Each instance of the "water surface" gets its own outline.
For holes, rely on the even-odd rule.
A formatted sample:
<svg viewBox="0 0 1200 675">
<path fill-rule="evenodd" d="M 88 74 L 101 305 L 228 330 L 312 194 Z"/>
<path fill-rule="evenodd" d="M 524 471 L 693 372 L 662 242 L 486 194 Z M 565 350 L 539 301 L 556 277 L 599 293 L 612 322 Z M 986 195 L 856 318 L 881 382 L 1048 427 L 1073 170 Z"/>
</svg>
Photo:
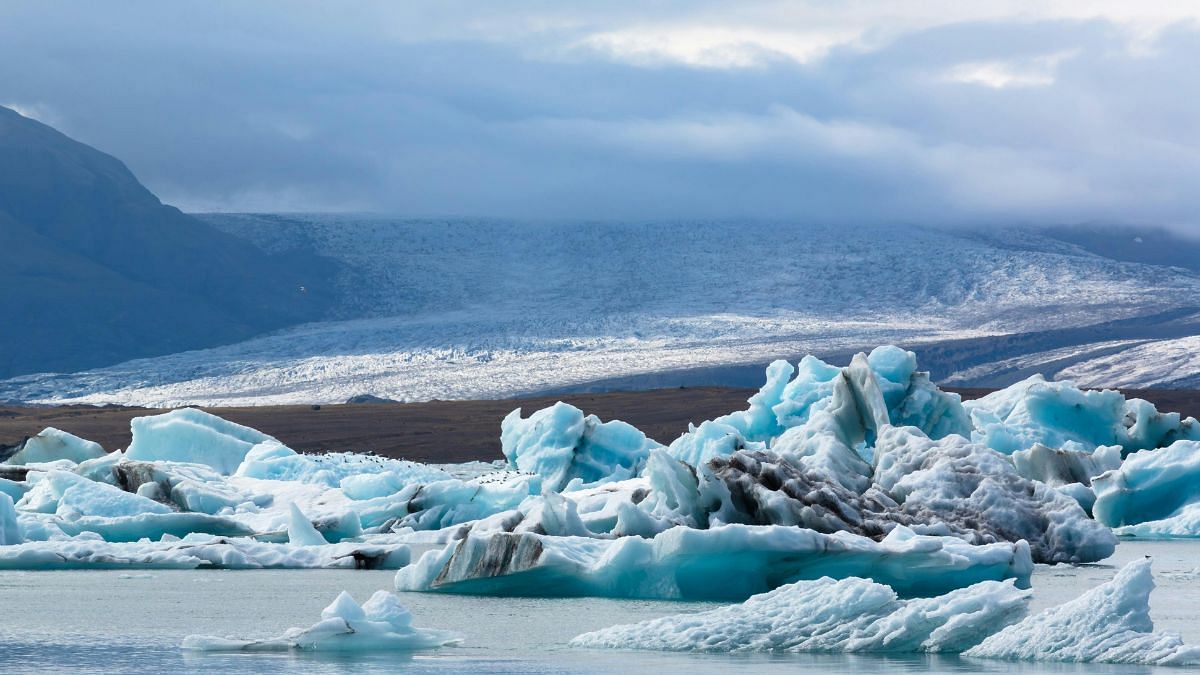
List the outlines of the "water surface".
<svg viewBox="0 0 1200 675">
<path fill-rule="evenodd" d="M 165 671 L 274 673 L 391 672 L 591 673 L 619 671 L 667 673 L 744 672 L 828 672 L 1143 673 L 1176 672 L 1180 669 L 1059 664 L 1020 664 L 942 656 L 885 657 L 865 655 L 725 655 L 577 650 L 565 646 L 574 635 L 606 626 L 713 607 L 717 604 L 638 600 L 497 598 L 410 593 L 401 595 L 418 625 L 457 631 L 466 636 L 463 645 L 421 655 L 195 654 L 178 649 L 184 636 L 195 633 L 250 638 L 271 637 L 293 626 L 309 627 L 340 590 L 347 590 L 361 602 L 377 589 L 391 589 L 393 573 L 343 570 L 205 571 L 116 571 L 0 572 L 0 672 L 156 673 Z M 1188 643 L 1200 643 L 1200 542 L 1125 542 L 1113 558 L 1098 565 L 1037 567 L 1032 612 L 1061 603 L 1112 577 L 1119 565 L 1144 555 L 1153 555 L 1158 586 L 1152 598 L 1152 614 L 1158 628 L 1178 631 Z"/>
</svg>

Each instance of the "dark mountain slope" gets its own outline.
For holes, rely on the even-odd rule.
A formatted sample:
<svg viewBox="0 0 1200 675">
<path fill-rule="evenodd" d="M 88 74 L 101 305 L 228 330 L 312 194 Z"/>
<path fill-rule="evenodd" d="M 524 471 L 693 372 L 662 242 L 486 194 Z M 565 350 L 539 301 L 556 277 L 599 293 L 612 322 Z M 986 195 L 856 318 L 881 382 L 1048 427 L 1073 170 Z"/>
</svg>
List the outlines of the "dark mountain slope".
<svg viewBox="0 0 1200 675">
<path fill-rule="evenodd" d="M 76 370 L 134 358 L 237 341 L 265 331 L 323 317 L 334 300 L 331 280 L 338 270 L 332 261 L 302 252 L 271 256 L 245 241 L 162 204 L 117 159 L 75 141 L 49 127 L 0 106 L 0 290 L 0 377 L 49 370 Z"/>
</svg>

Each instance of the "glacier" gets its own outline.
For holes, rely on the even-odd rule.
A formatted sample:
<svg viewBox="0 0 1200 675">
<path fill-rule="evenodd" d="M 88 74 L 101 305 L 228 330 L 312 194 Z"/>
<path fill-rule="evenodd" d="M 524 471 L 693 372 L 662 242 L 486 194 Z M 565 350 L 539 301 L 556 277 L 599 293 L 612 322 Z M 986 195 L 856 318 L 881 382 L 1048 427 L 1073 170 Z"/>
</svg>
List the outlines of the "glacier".
<svg viewBox="0 0 1200 675">
<path fill-rule="evenodd" d="M 898 342 L 912 344 L 1071 329 L 1077 341 L 1101 340 L 1082 327 L 1131 318 L 1195 307 L 1200 284 L 1193 272 L 1159 265 L 1133 264 L 1093 255 L 1042 234 L 1022 230 L 1010 239 L 910 225 L 796 227 L 778 223 L 546 223 L 538 226 L 492 221 L 400 220 L 384 216 L 292 214 L 284 218 L 226 214 L 214 217 L 218 224 L 275 252 L 309 246 L 342 261 L 355 277 L 344 279 L 338 320 L 305 325 L 228 346 L 168 355 L 74 374 L 42 374 L 0 382 L 0 398 L 45 403 L 116 403 L 154 407 L 338 403 L 365 393 L 397 400 L 498 399 L 614 378 L 697 367 L 764 363 L 781 355 L 852 353 L 865 345 Z M 1195 358 L 1137 380 L 1141 387 L 1197 374 Z M 713 274 L 732 260 L 770 261 L 770 274 Z M 1117 376 L 1163 361 L 1161 349 L 1121 363 Z M 1088 386 L 1133 386 L 1101 370 Z M 1168 327 L 1160 324 L 1142 332 L 1148 338 Z M 1035 340 L 1026 349 L 1045 349 Z"/>
<path fill-rule="evenodd" d="M 378 591 L 361 606 L 344 590 L 334 601 L 321 612 L 321 621 L 306 629 L 294 628 L 277 637 L 261 640 L 246 640 L 196 635 L 186 637 L 182 644 L 182 649 L 197 651 L 286 651 L 290 650 L 354 652 L 381 651 L 412 651 L 427 650 L 460 643 L 463 638 L 449 631 L 414 627 L 412 623 L 412 616 L 395 595 L 384 591 Z"/>
</svg>

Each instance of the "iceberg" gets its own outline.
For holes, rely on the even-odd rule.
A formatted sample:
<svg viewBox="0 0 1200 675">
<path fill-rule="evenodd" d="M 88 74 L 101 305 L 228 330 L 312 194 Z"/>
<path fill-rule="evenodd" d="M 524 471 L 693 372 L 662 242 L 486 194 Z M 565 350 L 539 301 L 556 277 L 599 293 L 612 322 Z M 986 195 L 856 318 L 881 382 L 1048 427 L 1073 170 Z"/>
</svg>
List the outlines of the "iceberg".
<svg viewBox="0 0 1200 675">
<path fill-rule="evenodd" d="M 930 380 L 927 373 L 916 370 L 916 358 L 913 353 L 891 346 L 881 346 L 869 353 L 856 355 L 846 368 L 835 367 L 811 355 L 805 356 L 796 368 L 782 360 L 774 362 L 767 368 L 765 385 L 750 399 L 748 410 L 730 413 L 695 427 L 671 445 L 673 456 L 692 463 L 730 454 L 734 451 L 765 449 L 760 444 L 769 444 L 789 429 L 806 425 L 819 413 L 826 412 L 845 421 L 847 411 L 854 410 L 864 440 L 870 440 L 885 425 L 912 425 L 936 439 L 951 434 L 968 435 L 971 431 L 971 422 L 957 394 L 940 391 Z M 723 437 L 735 437 L 735 441 L 718 442 Z"/>
<path fill-rule="evenodd" d="M 958 653 L 974 646 L 989 635 L 1025 616 L 1030 591 L 1018 590 L 1012 582 L 986 581 L 931 598 L 902 600 L 889 586 L 854 577 L 837 580 L 827 577 L 816 580 L 795 582 L 752 597 L 743 603 L 702 612 L 673 615 L 634 624 L 615 626 L 577 636 L 570 643 L 571 647 L 704 652 L 913 652 Z"/>
<path fill-rule="evenodd" d="M 125 456 L 132 460 L 155 461 L 169 461 L 207 465 L 224 475 L 230 475 L 235 472 L 252 447 L 275 439 L 257 430 L 225 420 L 215 415 L 193 408 L 185 408 L 158 415 L 134 418 L 131 422 L 132 440 Z"/>
<path fill-rule="evenodd" d="M 1111 527 L 1129 526 L 1149 521 L 1158 521 L 1173 518 L 1185 507 L 1200 500 L 1200 441 L 1180 440 L 1165 448 L 1139 451 L 1128 456 L 1120 466 L 1093 479 L 1092 486 L 1096 496 L 1093 512 L 1097 520 Z M 1200 535 L 1200 530 L 1195 530 L 1192 535 Z"/>
<path fill-rule="evenodd" d="M 354 476 L 384 474 L 391 474 L 403 484 L 418 482 L 426 483 L 450 478 L 449 474 L 437 468 L 417 463 L 380 457 L 373 455 L 341 452 L 316 455 L 301 454 L 272 439 L 255 445 L 247 451 L 234 475 L 241 477 L 322 485 L 331 488 L 340 486 L 343 481 Z"/>
<path fill-rule="evenodd" d="M 1200 502 L 1192 502 L 1183 506 L 1169 517 L 1141 522 L 1136 524 L 1120 526 L 1113 529 L 1114 533 L 1121 537 L 1148 539 L 1173 539 L 1194 538 L 1200 535 Z"/>
<path fill-rule="evenodd" d="M 1149 596 L 1154 587 L 1150 559 L 1143 559 L 1128 564 L 1110 581 L 1063 605 L 1047 610 L 1001 630 L 965 652 L 966 656 L 1013 660 L 1092 662 L 1157 665 L 1200 664 L 1200 648 L 1186 646 L 1176 633 L 1155 633 L 1149 613 Z"/>
<path fill-rule="evenodd" d="M 1029 542 L 1035 562 L 1076 563 L 1097 561 L 1109 557 L 1115 550 L 1117 540 L 1109 529 L 1091 519 L 1076 500 L 1040 482 L 1023 478 L 1006 456 L 958 436 L 950 436 L 938 441 L 931 440 L 914 427 L 889 427 L 881 434 L 876 447 L 875 485 L 904 507 L 904 511 L 920 523 L 943 522 L 975 543 L 1023 540 Z"/>
<path fill-rule="evenodd" d="M 23 510 L 41 513 L 54 513 L 62 518 L 74 520 L 82 516 L 97 516 L 111 518 L 170 513 L 171 509 L 164 504 L 104 483 L 96 482 L 68 471 L 55 470 L 37 476 L 31 488 L 16 505 Z"/>
<path fill-rule="evenodd" d="M 9 546 L 21 543 L 22 538 L 13 501 L 9 495 L 0 492 L 0 546 Z"/>
<path fill-rule="evenodd" d="M 329 543 L 313 525 L 311 521 L 306 517 L 296 504 L 292 503 L 290 507 L 290 518 L 287 530 L 288 541 L 293 544 L 307 546 L 319 546 Z"/>
<path fill-rule="evenodd" d="M 27 438 L 4 463 L 14 465 L 44 464 L 61 460 L 67 460 L 76 464 L 102 457 L 106 454 L 99 444 L 51 427 L 48 427 L 34 436 Z"/>
<path fill-rule="evenodd" d="M 292 628 L 279 637 L 262 640 L 246 640 L 194 635 L 186 637 L 182 644 L 182 649 L 200 651 L 286 651 L 290 650 L 358 652 L 375 651 L 410 651 L 427 650 L 460 643 L 463 638 L 452 632 L 414 627 L 411 615 L 395 595 L 384 591 L 378 591 L 361 606 L 344 590 L 321 614 L 321 621 L 306 629 Z"/>
<path fill-rule="evenodd" d="M 181 539 L 168 536 L 159 541 L 107 542 L 98 537 L 76 536 L 69 539 L 46 541 L 32 541 L 0 547 L 0 570 L 91 569 L 186 569 L 207 568 L 230 569 L 305 569 L 314 568 L 397 569 L 410 563 L 410 549 L 403 543 L 343 543 L 320 546 L 307 546 L 262 542 L 249 538 L 190 534 Z"/>
<path fill-rule="evenodd" d="M 1124 455 L 1140 450 L 1167 446 L 1177 440 L 1200 440 L 1200 424 L 1193 418 L 1181 419 L 1180 413 L 1159 413 L 1150 402 L 1139 399 L 1126 399 L 1119 391 L 1083 391 L 1068 381 L 1047 381 L 1042 375 L 1034 375 L 1024 381 L 965 404 L 973 424 L 972 438 L 1004 454 L 1031 448 L 1038 443 L 1053 448 L 1063 448 L 1068 442 L 1089 452 L 1102 445 L 1120 445 Z"/>
<path fill-rule="evenodd" d="M 797 580 L 857 576 L 889 585 L 903 596 L 932 596 L 985 580 L 1015 579 L 1019 586 L 1027 587 L 1033 567 L 1025 542 L 972 545 L 953 537 L 922 536 L 897 526 L 880 542 L 844 532 L 825 534 L 795 527 L 728 525 L 705 530 L 677 526 L 649 539 L 628 536 L 613 540 L 581 537 L 556 537 L 527 533 L 471 533 L 439 550 L 427 551 L 416 563 L 400 570 L 395 579 L 396 590 L 539 597 L 582 596 L 706 600 L 741 600 Z"/>
<path fill-rule="evenodd" d="M 622 421 L 601 422 L 595 415 L 586 415 L 577 408 L 561 401 L 554 405 L 531 414 L 529 418 L 522 418 L 520 407 L 507 415 L 501 423 L 501 446 L 511 468 L 541 476 L 545 490 L 561 492 L 573 481 L 584 484 L 625 479 L 637 474 L 651 449 L 660 446 L 634 427 Z"/>
</svg>

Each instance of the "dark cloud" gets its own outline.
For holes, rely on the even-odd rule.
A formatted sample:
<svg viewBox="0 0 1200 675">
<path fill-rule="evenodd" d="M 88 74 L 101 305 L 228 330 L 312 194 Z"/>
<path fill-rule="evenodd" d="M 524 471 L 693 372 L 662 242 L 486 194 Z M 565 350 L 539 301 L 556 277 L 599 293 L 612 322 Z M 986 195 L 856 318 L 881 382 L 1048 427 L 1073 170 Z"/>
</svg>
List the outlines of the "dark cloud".
<svg viewBox="0 0 1200 675">
<path fill-rule="evenodd" d="M 768 4 L 725 18 L 758 22 L 722 38 L 720 5 L 656 5 L 656 15 L 545 3 L 506 13 L 473 3 L 327 6 L 307 4 L 65 4 L 17 2 L 0 9 L 0 103 L 13 104 L 126 161 L 150 189 L 190 210 L 375 210 L 419 214 L 626 218 L 754 216 L 846 221 L 1019 222 L 1129 221 L 1195 228 L 1200 196 L 1200 101 L 1192 85 L 1200 58 L 1200 28 L 1186 20 L 1146 27 L 1119 17 L 995 16 L 906 23 L 887 17 L 832 17 L 822 29 L 832 36 L 853 28 L 857 37 L 822 47 L 823 36 L 786 25 L 791 9 Z"/>
</svg>

